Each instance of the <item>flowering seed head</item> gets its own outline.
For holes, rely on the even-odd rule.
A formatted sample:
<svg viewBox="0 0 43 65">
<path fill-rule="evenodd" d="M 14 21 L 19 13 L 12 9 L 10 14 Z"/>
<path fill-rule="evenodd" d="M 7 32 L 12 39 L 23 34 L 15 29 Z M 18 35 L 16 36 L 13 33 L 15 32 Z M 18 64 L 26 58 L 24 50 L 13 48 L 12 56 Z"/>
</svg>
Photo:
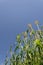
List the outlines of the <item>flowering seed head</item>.
<svg viewBox="0 0 43 65">
<path fill-rule="evenodd" d="M 37 19 L 35 22 L 36 25 L 40 23 L 39 22 Z"/>
<path fill-rule="evenodd" d="M 27 37 L 27 32 L 23 32 L 24 38 Z"/>
<path fill-rule="evenodd" d="M 31 28 L 33 26 L 31 24 L 27 24 L 29 25 L 27 26 Z"/>
</svg>

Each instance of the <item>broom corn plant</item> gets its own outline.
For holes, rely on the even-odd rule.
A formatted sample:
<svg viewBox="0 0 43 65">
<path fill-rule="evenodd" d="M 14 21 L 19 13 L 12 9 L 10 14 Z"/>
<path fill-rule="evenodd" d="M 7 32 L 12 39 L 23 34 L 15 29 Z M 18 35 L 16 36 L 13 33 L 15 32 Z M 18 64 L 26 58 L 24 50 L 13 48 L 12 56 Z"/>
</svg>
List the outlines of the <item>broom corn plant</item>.
<svg viewBox="0 0 43 65">
<path fill-rule="evenodd" d="M 31 24 L 28 24 L 28 28 L 25 32 L 21 32 L 23 33 L 17 35 L 16 39 L 16 43 L 17 43 L 15 48 L 13 47 L 11 47 L 12 56 L 11 53 L 9 58 L 6 58 L 9 56 L 6 56 L 5 63 L 5 65 L 43 65 L 43 29 L 41 29 L 40 25 L 39 27 L 39 22 L 37 21 L 35 21 L 35 25 L 37 26 L 37 30 L 35 30 L 33 29 Z M 13 49 L 15 50 L 12 50 Z"/>
</svg>

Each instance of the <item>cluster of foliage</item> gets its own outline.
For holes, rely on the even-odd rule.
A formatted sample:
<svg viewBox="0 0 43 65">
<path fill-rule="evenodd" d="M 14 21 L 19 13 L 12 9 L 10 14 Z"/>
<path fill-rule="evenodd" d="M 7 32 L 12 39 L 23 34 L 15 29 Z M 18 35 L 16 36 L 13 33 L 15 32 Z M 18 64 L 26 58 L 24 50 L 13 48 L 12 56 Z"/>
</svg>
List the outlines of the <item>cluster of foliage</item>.
<svg viewBox="0 0 43 65">
<path fill-rule="evenodd" d="M 41 27 L 39 26 L 39 22 L 37 21 L 35 21 L 36 27 L 37 25 L 37 30 L 35 30 L 33 29 L 31 24 L 28 24 L 28 28 L 25 32 L 21 32 L 23 33 L 17 35 L 16 40 L 16 46 L 13 50 L 13 46 L 11 46 L 10 51 L 10 55 L 9 59 L 6 55 L 5 65 L 43 65 L 43 27 Z"/>
</svg>

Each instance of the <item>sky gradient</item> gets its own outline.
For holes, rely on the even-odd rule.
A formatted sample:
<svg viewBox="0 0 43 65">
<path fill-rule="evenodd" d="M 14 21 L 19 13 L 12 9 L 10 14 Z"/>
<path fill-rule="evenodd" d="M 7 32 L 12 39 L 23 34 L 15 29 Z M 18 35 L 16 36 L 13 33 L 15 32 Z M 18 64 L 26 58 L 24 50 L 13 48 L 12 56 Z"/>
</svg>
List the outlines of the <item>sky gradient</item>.
<svg viewBox="0 0 43 65">
<path fill-rule="evenodd" d="M 39 20 L 40 24 L 43 25 L 43 0 L 0 0 L 0 65 L 2 65 L 3 61 L 4 63 L 6 52 L 10 50 L 9 49 L 10 45 L 14 43 L 16 40 L 16 36 L 17 34 L 23 32 L 21 31 L 25 31 L 28 23 L 32 23 L 32 24 L 34 28 L 34 22 L 35 20 Z"/>
</svg>

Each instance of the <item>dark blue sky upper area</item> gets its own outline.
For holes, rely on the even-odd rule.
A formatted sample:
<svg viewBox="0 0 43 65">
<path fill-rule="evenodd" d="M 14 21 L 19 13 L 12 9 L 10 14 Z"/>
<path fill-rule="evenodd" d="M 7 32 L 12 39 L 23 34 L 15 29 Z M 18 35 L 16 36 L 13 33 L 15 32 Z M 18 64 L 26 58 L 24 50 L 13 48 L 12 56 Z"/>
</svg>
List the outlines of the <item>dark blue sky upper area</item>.
<svg viewBox="0 0 43 65">
<path fill-rule="evenodd" d="M 17 34 L 23 32 L 21 31 L 25 31 L 28 23 L 32 23 L 33 26 L 34 24 L 34 20 L 37 20 L 35 19 L 39 20 L 40 23 L 43 24 L 43 0 L 0 0 L 0 65 L 1 65 L 1 64 L 4 60 L 6 53 L 9 49 L 10 44 L 14 43 L 16 40 L 16 36 Z"/>
</svg>

